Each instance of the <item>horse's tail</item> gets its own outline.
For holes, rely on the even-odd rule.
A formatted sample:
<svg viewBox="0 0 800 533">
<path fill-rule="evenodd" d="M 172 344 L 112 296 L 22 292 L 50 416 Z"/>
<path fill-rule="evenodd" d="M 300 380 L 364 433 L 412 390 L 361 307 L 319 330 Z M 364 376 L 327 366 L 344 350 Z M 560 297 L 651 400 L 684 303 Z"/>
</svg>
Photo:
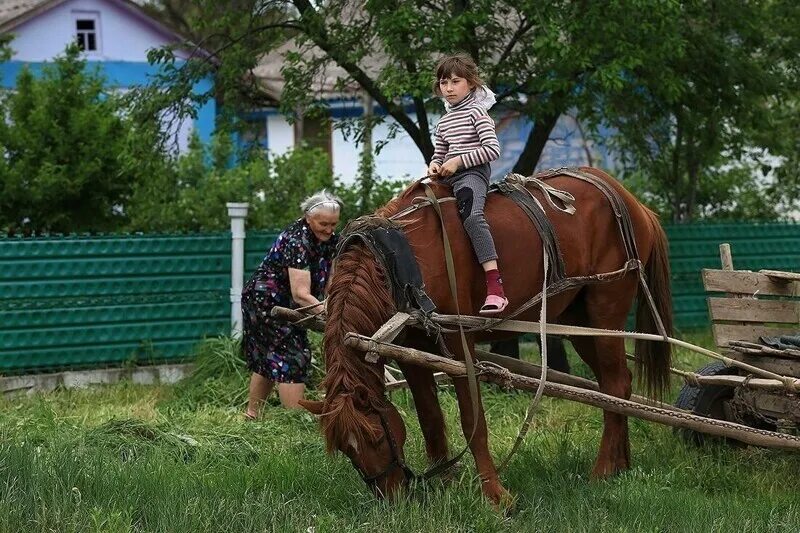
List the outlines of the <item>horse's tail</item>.
<svg viewBox="0 0 800 533">
<path fill-rule="evenodd" d="M 645 278 L 655 304 L 655 309 L 663 324 L 666 335 L 672 336 L 673 321 L 667 237 L 655 213 L 646 210 L 654 240 L 652 250 L 645 264 Z M 636 361 L 636 371 L 648 394 L 653 398 L 660 399 L 669 386 L 671 359 L 671 346 L 668 342 L 637 340 L 635 345 Z M 652 312 L 646 295 L 640 286 L 636 316 L 636 331 L 648 333 L 663 334 L 657 328 L 657 321 Z"/>
</svg>

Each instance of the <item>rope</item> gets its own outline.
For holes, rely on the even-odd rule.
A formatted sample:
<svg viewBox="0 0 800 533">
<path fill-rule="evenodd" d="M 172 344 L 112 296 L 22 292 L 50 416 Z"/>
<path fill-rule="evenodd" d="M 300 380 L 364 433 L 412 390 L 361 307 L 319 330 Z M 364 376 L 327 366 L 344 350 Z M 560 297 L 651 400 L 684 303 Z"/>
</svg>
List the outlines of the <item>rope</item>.
<svg viewBox="0 0 800 533">
<path fill-rule="evenodd" d="M 546 308 L 547 300 L 547 295 L 546 291 L 547 287 L 548 255 L 546 249 L 543 247 L 543 275 L 542 304 L 540 312 L 539 329 L 541 341 L 541 373 L 539 383 L 534 396 L 526 412 L 525 419 L 520 429 L 517 437 L 511 450 L 499 467 L 498 472 L 504 470 L 522 443 L 532 424 L 536 409 L 540 403 L 545 387 L 547 377 L 548 359 L 546 336 L 547 334 L 546 328 L 547 312 Z"/>
</svg>

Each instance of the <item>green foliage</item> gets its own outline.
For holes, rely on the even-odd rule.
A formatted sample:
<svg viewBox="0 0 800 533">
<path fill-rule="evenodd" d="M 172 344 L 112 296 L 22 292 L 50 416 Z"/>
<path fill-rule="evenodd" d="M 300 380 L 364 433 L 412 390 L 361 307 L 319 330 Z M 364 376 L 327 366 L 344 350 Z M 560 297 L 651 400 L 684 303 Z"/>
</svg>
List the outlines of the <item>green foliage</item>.
<svg viewBox="0 0 800 533">
<path fill-rule="evenodd" d="M 708 217 L 770 219 L 781 218 L 799 205 L 800 189 L 796 175 L 786 163 L 796 156 L 798 108 L 800 32 L 794 22 L 800 14 L 797 2 L 783 1 L 753 3 L 688 1 L 683 3 L 683 23 L 678 26 L 682 45 L 666 63 L 670 77 L 665 77 L 660 64 L 644 63 L 629 74 L 638 81 L 632 88 L 604 98 L 601 104 L 611 111 L 603 118 L 618 132 L 613 144 L 621 151 L 628 175 L 632 175 L 637 189 L 651 198 L 653 204 L 664 217 L 677 222 Z M 669 82 L 664 84 L 653 83 L 660 79 Z"/>
<path fill-rule="evenodd" d="M 222 65 L 218 79 L 230 97 L 224 105 L 241 108 L 264 104 L 246 88 L 253 88 L 252 65 L 282 39 L 293 39 L 283 48 L 282 74 L 286 82 L 279 99 L 281 108 L 291 120 L 302 114 L 324 116 L 328 111 L 326 102 L 312 90 L 321 73 L 338 72 L 337 88 L 358 86 L 387 112 L 386 116 L 337 122 L 355 143 L 368 139 L 369 126 L 389 120 L 396 131 L 405 130 L 427 160 L 431 155 L 431 114 L 441 112 L 441 104 L 430 92 L 432 66 L 439 55 L 464 49 L 477 59 L 488 85 L 498 93 L 499 104 L 533 120 L 534 126 L 514 171 L 528 173 L 534 169 L 555 123 L 562 114 L 575 111 L 591 132 L 607 132 L 606 125 L 619 133 L 613 145 L 621 152 L 628 176 L 638 175 L 642 190 L 668 219 L 687 220 L 697 216 L 774 218 L 795 205 L 800 180 L 797 176 L 797 107 L 800 40 L 798 4 L 790 0 L 755 2 L 685 0 L 678 2 L 542 2 L 536 1 L 414 2 L 330 0 L 326 2 L 274 1 L 236 3 L 223 17 L 212 10 L 195 10 L 181 21 L 209 40 Z M 160 80 L 171 89 L 189 86 L 185 82 L 191 67 Z M 747 174 L 745 168 L 774 166 L 773 172 Z M 362 180 L 362 204 L 372 183 Z M 254 12 L 259 23 L 241 24 L 236 19 L 254 21 Z M 171 95 L 180 102 L 180 90 Z"/>
<path fill-rule="evenodd" d="M 273 229 L 282 228 L 300 216 L 299 204 L 307 196 L 323 188 L 333 189 L 334 181 L 327 155 L 319 149 L 298 148 L 279 156 L 269 157 L 261 151 L 248 154 L 235 154 L 231 135 L 222 133 L 214 136 L 209 146 L 203 146 L 195 135 L 191 138 L 188 152 L 179 156 L 170 169 L 136 183 L 128 211 L 131 220 L 130 229 L 140 231 L 179 231 L 224 230 L 230 227 L 226 202 L 248 202 L 250 206 L 246 227 Z M 238 158 L 236 165 L 230 163 Z"/>
<path fill-rule="evenodd" d="M 333 177 L 329 156 L 321 149 L 302 146 L 277 156 L 258 151 L 235 155 L 231 135 L 216 134 L 209 146 L 202 145 L 196 135 L 191 139 L 188 152 L 178 157 L 171 166 L 166 166 L 136 183 L 126 211 L 130 218 L 129 229 L 137 231 L 192 231 L 229 229 L 226 202 L 247 202 L 251 205 L 248 212 L 247 227 L 257 229 L 282 229 L 302 215 L 299 205 L 308 196 L 322 189 L 328 189 L 341 197 L 345 204 L 341 218 L 343 222 L 374 210 L 388 201 L 402 187 L 401 183 L 372 177 L 372 184 L 365 199 L 361 188 L 351 185 L 343 185 Z M 238 158 L 234 166 L 230 162 Z"/>
<path fill-rule="evenodd" d="M 336 194 L 343 200 L 344 206 L 342 210 L 340 229 L 346 222 L 363 215 L 372 213 L 378 208 L 384 205 L 406 187 L 407 183 L 402 180 L 392 180 L 373 177 L 369 184 L 368 189 L 364 187 L 364 181 L 348 186 L 338 185 L 335 189 Z"/>
<path fill-rule="evenodd" d="M 16 91 L 3 95 L 2 108 L 9 121 L 0 122 L 0 143 L 4 156 L 0 161 L 0 227 L 11 233 L 20 232 L 31 233 L 111 230 L 118 227 L 124 215 L 120 208 L 130 192 L 132 183 L 138 179 L 145 167 L 131 163 L 132 145 L 146 146 L 153 141 L 145 132 L 134 129 L 132 123 L 121 116 L 118 99 L 105 90 L 103 77 L 89 70 L 76 47 L 71 46 L 37 77 L 28 69 L 23 69 L 17 80 Z"/>
<path fill-rule="evenodd" d="M 0 62 L 4 62 L 10 60 L 13 55 L 13 48 L 11 47 L 11 43 L 15 35 L 9 33 L 5 33 L 2 35 L 0 35 Z"/>
<path fill-rule="evenodd" d="M 250 377 L 241 354 L 241 340 L 227 337 L 220 337 L 206 340 L 199 344 L 193 361 L 194 367 L 191 375 L 176 385 L 173 398 L 169 405 L 176 408 L 195 409 L 205 405 L 221 407 L 242 407 L 247 401 L 247 390 L 245 385 Z"/>
</svg>

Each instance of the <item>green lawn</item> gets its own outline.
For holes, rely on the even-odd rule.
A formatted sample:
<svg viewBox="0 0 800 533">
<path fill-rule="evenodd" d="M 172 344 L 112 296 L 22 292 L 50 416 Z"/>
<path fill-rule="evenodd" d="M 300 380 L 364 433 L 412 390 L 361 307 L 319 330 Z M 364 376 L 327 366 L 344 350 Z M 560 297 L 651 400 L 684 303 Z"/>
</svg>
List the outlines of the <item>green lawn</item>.
<svg viewBox="0 0 800 533">
<path fill-rule="evenodd" d="M 587 477 L 595 457 L 601 426 L 599 410 L 545 397 L 524 447 L 501 477 L 518 499 L 511 516 L 497 514 L 481 497 L 471 457 L 453 484 L 415 488 L 406 499 L 391 504 L 374 500 L 344 456 L 326 456 L 314 419 L 309 414 L 268 407 L 261 422 L 245 422 L 240 416 L 246 376 L 230 354 L 231 344 L 223 340 L 208 343 L 200 357 L 198 375 L 178 386 L 138 386 L 127 384 L 82 391 L 69 391 L 0 400 L 0 531 L 225 531 L 292 531 L 307 532 L 344 531 L 429 532 L 473 531 L 800 531 L 800 456 L 752 448 L 688 447 L 667 428 L 631 420 L 633 469 L 607 482 L 590 482 Z M 484 387 L 494 456 L 504 456 L 510 448 L 531 396 Z M 424 470 L 424 449 L 408 393 L 400 392 L 392 396 L 410 426 L 407 456 L 415 469 Z M 454 396 L 446 385 L 440 395 L 451 428 L 458 428 Z M 700 358 L 679 352 L 676 364 L 688 369 L 700 365 Z M 450 434 L 453 450 L 460 449 L 464 440 L 457 429 Z M 576 373 L 587 375 L 587 370 L 573 360 Z M 693 339 L 710 344 L 706 334 Z"/>
</svg>

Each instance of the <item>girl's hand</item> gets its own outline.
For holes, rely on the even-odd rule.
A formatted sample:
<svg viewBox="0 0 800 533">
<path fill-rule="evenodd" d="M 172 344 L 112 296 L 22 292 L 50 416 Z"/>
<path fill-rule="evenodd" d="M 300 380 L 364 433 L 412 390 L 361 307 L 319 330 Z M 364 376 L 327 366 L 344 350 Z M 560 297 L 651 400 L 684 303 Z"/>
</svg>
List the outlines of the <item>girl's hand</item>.
<svg viewBox="0 0 800 533">
<path fill-rule="evenodd" d="M 431 163 L 428 168 L 428 173 L 429 177 L 435 178 L 438 177 L 439 172 L 441 167 L 442 166 L 437 163 Z"/>
<path fill-rule="evenodd" d="M 461 164 L 461 157 L 455 157 L 450 159 L 443 164 L 439 170 L 439 174 L 443 177 L 447 177 L 455 173 L 460 168 Z"/>
</svg>

